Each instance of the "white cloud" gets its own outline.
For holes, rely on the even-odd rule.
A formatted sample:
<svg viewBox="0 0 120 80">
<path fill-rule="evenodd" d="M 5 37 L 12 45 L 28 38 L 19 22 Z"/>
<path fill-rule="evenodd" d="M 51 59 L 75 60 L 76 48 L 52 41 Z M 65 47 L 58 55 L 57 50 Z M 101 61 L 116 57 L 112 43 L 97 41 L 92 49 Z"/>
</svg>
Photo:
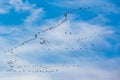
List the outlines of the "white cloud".
<svg viewBox="0 0 120 80">
<path fill-rule="evenodd" d="M 119 80 L 119 71 L 109 70 L 105 70 L 107 69 L 100 68 L 93 66 L 91 68 L 91 64 L 87 64 L 89 65 L 80 66 L 80 68 L 71 68 L 67 67 L 65 68 L 61 68 L 62 71 L 64 71 L 59 74 L 59 75 L 60 75 L 60 76 L 62 80 L 67 79 L 82 80 L 114 80 L 112 79 L 117 80 Z M 61 75 L 60 74 L 62 74 L 64 75 Z"/>
<path fill-rule="evenodd" d="M 36 5 L 29 4 L 31 3 L 26 2 L 22 3 L 24 2 L 21 0 L 10 0 L 9 3 L 16 11 L 22 11 L 20 10 L 25 11 L 26 10 L 31 11 L 34 7 Z"/>
<path fill-rule="evenodd" d="M 68 22 L 62 25 L 58 28 L 57 28 L 54 30 L 50 31 L 45 35 L 49 37 L 46 38 L 53 42 L 60 43 L 59 45 L 57 44 L 56 46 L 59 48 L 60 45 L 64 45 L 64 47 L 66 47 L 70 48 L 70 46 L 75 48 L 82 47 L 84 46 L 82 46 L 85 42 L 85 44 L 90 44 L 92 42 L 93 44 L 96 40 L 96 44 L 100 43 L 104 43 L 104 42 L 108 44 L 109 42 L 104 39 L 103 35 L 107 33 L 111 34 L 113 33 L 112 30 L 106 28 L 99 25 L 93 25 L 83 22 L 79 22 L 80 21 L 76 22 Z M 77 43 L 77 40 L 81 38 L 87 38 L 87 40 L 83 40 L 79 43 Z M 71 35 L 69 34 L 65 34 L 65 32 L 69 33 L 69 32 L 73 33 Z M 91 36 L 92 38 L 89 37 Z M 81 44 L 80 46 L 78 45 Z M 85 45 L 87 46 L 89 45 Z"/>
<path fill-rule="evenodd" d="M 8 9 L 6 9 L 0 8 L 0 14 L 3 14 L 8 13 Z"/>
<path fill-rule="evenodd" d="M 37 40 L 36 41 L 32 41 L 27 44 L 16 49 L 15 50 L 15 54 L 17 54 L 19 56 L 23 55 L 21 56 L 29 55 L 29 58 L 30 57 L 34 59 L 34 57 L 32 56 L 30 56 L 30 54 L 35 54 L 39 56 L 40 56 L 49 52 L 54 55 L 54 53 L 58 53 L 59 54 L 64 55 L 64 53 L 68 53 L 72 51 L 71 50 L 67 51 L 67 49 L 65 52 L 65 48 L 72 49 L 70 48 L 74 48 L 73 52 L 74 51 L 79 51 L 79 48 L 83 48 L 81 49 L 84 50 L 79 52 L 85 53 L 84 51 L 86 47 L 87 48 L 89 49 L 89 50 L 87 54 L 86 55 L 86 56 L 90 54 L 92 55 L 93 54 L 94 56 L 101 55 L 99 54 L 99 49 L 105 47 L 103 48 L 107 48 L 111 47 L 110 43 L 104 38 L 112 34 L 113 32 L 112 30 L 104 26 L 97 25 L 93 25 L 88 23 L 82 22 L 78 22 L 80 21 L 74 22 L 68 21 L 57 28 L 50 31 L 46 32 L 46 34 L 41 34 L 39 35 Z M 46 38 L 49 42 L 50 40 L 50 44 L 45 45 L 41 45 L 40 42 L 39 38 L 42 38 L 40 37 Z M 92 46 L 91 45 L 92 43 L 96 45 L 95 46 L 96 50 L 98 50 L 97 52 L 93 52 L 92 54 L 91 53 L 91 48 L 95 48 Z M 69 33 L 69 32 L 73 33 L 71 35 L 69 34 L 65 34 L 65 32 Z M 76 41 L 80 39 L 84 39 L 80 41 L 79 42 L 79 43 Z M 109 35 L 104 35 L 107 33 L 109 33 Z M 34 34 L 33 36 L 30 38 L 34 38 Z M 47 49 L 50 49 L 50 51 L 47 51 Z M 42 50 L 45 48 L 45 51 Z M 52 24 L 55 25 L 55 24 L 56 23 Z M 74 26 L 74 27 L 72 26 L 73 24 Z M 54 50 L 57 49 L 57 51 Z M 67 58 L 72 58 L 70 57 L 69 57 Z M 73 61 L 74 63 L 74 58 Z M 105 45 L 102 45 L 103 44 Z M 27 62 L 27 59 L 26 60 Z M 24 60 L 23 61 L 24 63 Z"/>
<path fill-rule="evenodd" d="M 1 14 L 6 13 L 7 13 L 12 9 L 13 9 L 17 12 L 22 11 L 27 11 L 32 12 L 34 12 L 32 11 L 36 9 L 36 5 L 34 4 L 30 4 L 28 1 L 24 2 L 21 0 L 11 0 L 7 1 L 9 0 L 3 0 L 5 1 L 0 1 L 0 6 L 1 4 L 0 8 L 0 12 Z"/>
<path fill-rule="evenodd" d="M 10 73 L 11 76 L 6 76 L 8 77 L 4 76 L 7 74 L 8 75 L 8 73 L 4 73 L 4 74 L 5 75 L 1 74 L 5 77 L 1 77 L 2 80 L 27 80 L 25 79 L 30 80 L 53 80 L 47 75 L 42 74 L 40 75 L 30 73 L 32 74 L 21 74 L 15 75 L 17 74 L 12 73 L 12 76 Z"/>
<path fill-rule="evenodd" d="M 4 14 L 8 13 L 10 8 L 11 8 L 7 3 L 6 5 L 7 1 L 8 0 L 0 0 L 0 14 Z"/>
<path fill-rule="evenodd" d="M 102 57 L 96 58 L 96 56 L 92 57 L 89 60 L 88 57 L 90 56 L 87 56 L 82 58 L 71 59 L 71 63 L 73 61 L 75 61 L 75 64 L 80 64 L 80 66 L 79 68 L 67 67 L 63 67 L 59 68 L 59 72 L 51 73 L 33 73 L 29 74 L 21 73 L 21 75 L 18 74 L 20 73 L 10 73 L 10 74 L 9 76 L 5 76 L 9 74 L 9 73 L 4 73 L 4 74 L 2 73 L 3 76 L 0 78 L 3 80 L 27 80 L 25 79 L 34 80 L 54 80 L 58 79 L 63 80 L 68 80 L 72 79 L 77 80 L 113 80 L 119 80 L 119 69 L 118 67 L 116 68 L 119 64 L 118 65 L 119 59 L 114 58 L 110 60 L 105 59 Z M 88 44 L 96 41 L 96 44 L 101 45 L 99 44 L 104 44 L 103 46 L 101 47 L 105 46 L 105 48 L 107 43 L 108 44 L 110 43 L 104 39 L 105 37 L 101 34 L 107 33 L 107 32 L 111 34 L 114 32 L 107 27 L 98 25 L 94 25 L 84 22 L 77 21 L 77 22 L 72 21 L 68 21 L 57 28 L 53 30 L 49 31 L 41 37 L 47 36 L 45 37 L 52 42 L 50 43 L 52 44 L 44 46 L 47 48 L 49 47 L 51 48 L 55 48 L 55 47 L 59 48 L 58 52 L 62 53 L 62 49 L 66 47 L 69 48 L 73 47 L 76 48 L 81 47 L 83 46 L 81 45 L 77 45 L 79 44 L 73 41 L 75 41 L 79 38 L 82 38 L 92 36 L 93 38 L 89 40 L 85 40 L 81 41 L 81 44 L 87 43 Z M 41 52 L 41 50 L 40 50 L 43 46 L 39 44 L 39 39 L 31 42 L 21 47 L 16 50 L 16 54 L 26 56 L 23 54 L 28 54 L 29 56 L 29 58 L 34 56 L 30 56 L 29 54 L 35 54 L 35 51 Z M 33 65 L 27 61 L 28 60 L 18 58 L 19 62 L 15 64 L 20 65 L 26 64 Z M 72 32 L 72 35 L 66 34 L 64 33 L 67 32 Z M 82 47 L 84 48 L 86 47 L 84 46 Z M 6 41 L 5 43 L 7 44 Z M 4 39 L 3 41 L 5 41 Z M 97 41 L 98 39 L 98 43 Z M 55 45 L 54 43 L 55 41 Z M 5 57 L 4 59 L 6 59 Z M 59 42 L 61 43 L 58 43 Z M 92 58 L 94 59 L 91 59 Z"/>
<path fill-rule="evenodd" d="M 17 12 L 26 12 L 24 11 L 30 12 L 30 15 L 26 18 L 24 23 L 23 24 L 25 23 L 25 25 L 31 24 L 37 21 L 38 20 L 40 20 L 42 12 L 43 12 L 43 9 L 41 8 L 36 8 L 36 5 L 34 4 L 30 4 L 28 1 L 24 2 L 21 0 L 8 0 L 10 1 L 5 0 L 4 1 L 0 1 L 0 14 L 4 14 L 9 13 L 11 9 L 13 9 Z"/>
<path fill-rule="evenodd" d="M 101 4 L 105 4 L 105 3 L 110 4 L 107 0 L 101 0 L 101 1 L 98 1 L 98 0 L 65 0 L 65 1 L 58 1 L 58 0 L 55 1 L 52 1 L 50 3 L 58 6 L 62 6 L 62 7 L 69 7 L 70 9 L 71 7 L 85 7 L 85 6 L 92 6 L 92 5 L 96 5 L 96 6 Z M 49 3 L 49 2 L 48 3 Z M 71 6 L 72 5 L 72 6 Z"/>
<path fill-rule="evenodd" d="M 105 1 L 104 2 L 96 0 L 86 0 L 88 1 L 82 0 L 72 0 L 60 1 L 56 0 L 56 1 L 50 3 L 58 6 L 66 7 L 78 7 L 85 6 L 89 6 L 93 4 L 95 4 L 104 3 Z M 73 6 L 71 6 L 71 5 L 72 5 Z"/>
<path fill-rule="evenodd" d="M 20 28 L 13 26 L 15 27 L 11 26 L 13 27 L 7 26 L 1 26 L 0 24 L 0 34 L 10 34 L 14 32 L 15 33 L 20 32 L 22 30 Z"/>
<path fill-rule="evenodd" d="M 29 25 L 34 23 L 42 18 L 41 14 L 42 14 L 43 11 L 42 8 L 38 8 L 40 9 L 36 9 L 32 10 L 31 15 L 26 18 L 24 22 L 24 24 L 25 24 Z"/>
<path fill-rule="evenodd" d="M 105 16 L 100 14 L 98 16 L 90 20 L 89 19 L 89 23 L 98 24 L 104 24 L 110 21 L 109 19 L 105 18 Z"/>
</svg>

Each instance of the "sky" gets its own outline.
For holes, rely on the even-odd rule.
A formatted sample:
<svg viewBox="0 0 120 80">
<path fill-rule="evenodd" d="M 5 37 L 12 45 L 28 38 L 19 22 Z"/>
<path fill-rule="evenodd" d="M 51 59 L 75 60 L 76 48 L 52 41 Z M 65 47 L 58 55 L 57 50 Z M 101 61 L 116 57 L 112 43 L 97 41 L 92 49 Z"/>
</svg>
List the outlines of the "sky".
<svg viewBox="0 0 120 80">
<path fill-rule="evenodd" d="M 0 80 L 27 80 L 25 79 L 32 80 L 72 80 L 70 79 L 77 80 L 119 80 L 120 78 L 120 32 L 120 1 L 118 0 L 0 0 L 0 64 Z"/>
</svg>

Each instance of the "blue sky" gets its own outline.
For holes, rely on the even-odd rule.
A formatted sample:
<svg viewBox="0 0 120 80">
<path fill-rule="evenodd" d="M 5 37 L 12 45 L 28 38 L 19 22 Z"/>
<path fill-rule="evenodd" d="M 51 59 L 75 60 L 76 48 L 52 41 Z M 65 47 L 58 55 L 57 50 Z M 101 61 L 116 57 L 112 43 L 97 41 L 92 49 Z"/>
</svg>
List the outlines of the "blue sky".
<svg viewBox="0 0 120 80">
<path fill-rule="evenodd" d="M 79 0 L 66 0 L 62 1 L 58 0 L 0 0 L 0 54 L 1 52 L 0 59 L 0 79 L 3 80 L 27 80 L 25 79 L 32 80 L 71 80 L 69 79 L 78 80 L 120 80 L 120 67 L 119 69 L 120 61 L 120 24 L 119 20 L 120 16 L 120 1 L 118 0 Z M 14 62 L 14 70 L 19 72 L 5 72 L 10 68 L 6 61 L 11 60 Z M 70 11 L 72 10 L 71 14 L 67 14 L 67 19 L 63 24 L 58 25 L 65 17 L 64 13 Z M 33 39 L 38 31 L 41 34 L 38 34 L 36 39 L 28 42 L 24 45 L 20 45 L 27 40 Z M 45 72 L 40 72 L 38 73 L 33 71 L 39 70 L 46 71 L 55 70 L 58 69 L 58 72 L 51 72 L 53 73 Z M 45 32 L 42 31 L 52 27 L 55 27 L 57 24 L 57 28 L 54 28 Z M 47 68 L 38 68 L 38 65 L 42 65 L 47 66 Z M 14 53 L 8 52 L 12 48 Z M 48 67 L 50 65 L 57 66 L 57 67 Z M 45 40 L 45 44 L 39 44 Z M 79 67 L 73 67 L 73 65 L 79 65 Z M 21 73 L 18 71 L 22 71 L 24 70 L 26 71 Z M 31 66 L 28 68 L 24 67 L 23 66 Z M 34 72 L 28 73 L 29 70 Z M 31 67 L 35 65 L 37 67 Z M 22 67 L 18 68 L 18 65 Z M 17 48 L 14 47 L 17 46 Z M 62 65 L 58 66 L 57 65 Z"/>
</svg>

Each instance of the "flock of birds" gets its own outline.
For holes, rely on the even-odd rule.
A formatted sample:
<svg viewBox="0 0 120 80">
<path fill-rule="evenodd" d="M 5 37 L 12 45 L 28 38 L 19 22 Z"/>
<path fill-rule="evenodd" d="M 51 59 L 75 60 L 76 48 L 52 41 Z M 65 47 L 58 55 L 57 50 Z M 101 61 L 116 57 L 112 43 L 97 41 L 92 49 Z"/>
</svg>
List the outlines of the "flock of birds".
<svg viewBox="0 0 120 80">
<path fill-rule="evenodd" d="M 72 9 L 64 13 L 64 18 L 65 19 L 61 20 L 61 22 L 56 25 L 52 27 L 50 27 L 40 32 L 35 33 L 33 38 L 29 39 L 18 45 L 12 48 L 5 51 L 3 52 L 5 53 L 9 52 L 9 53 L 14 51 L 14 49 L 18 48 L 26 44 L 27 43 L 37 39 L 39 34 L 42 33 L 49 31 L 58 27 L 64 23 L 65 23 L 65 22 L 67 19 L 69 14 L 72 14 L 74 12 L 79 11 L 83 9 L 87 9 L 86 10 L 93 8 L 104 7 L 102 8 L 107 7 L 108 7 L 108 5 L 106 5 L 103 4 L 101 5 L 91 7 L 81 8 L 76 9 Z M 44 44 L 45 40 L 41 43 Z M 71 32 L 68 34 L 73 34 Z M 104 35 L 108 34 L 110 33 L 107 33 Z M 64 33 L 67 34 L 67 32 Z M 112 5 L 109 5 L 109 7 L 110 6 Z"/>
<path fill-rule="evenodd" d="M 15 49 L 16 49 L 28 43 L 37 39 L 38 39 L 40 34 L 54 29 L 60 26 L 68 20 L 69 13 L 70 14 L 71 14 L 78 11 L 85 10 L 93 9 L 96 8 L 94 9 L 98 8 L 111 7 L 111 5 L 108 5 L 102 4 L 100 5 L 94 6 L 82 8 L 72 9 L 64 13 L 64 17 L 60 22 L 53 26 L 39 32 L 35 33 L 33 38 L 23 41 L 24 42 L 20 44 L 15 46 L 12 48 L 5 51 L 3 52 L 6 53 L 14 53 Z M 15 70 L 14 68 L 16 67 L 18 69 L 22 68 L 21 69 L 24 67 L 25 68 L 29 68 L 33 67 L 30 65 L 26 66 L 28 65 L 24 66 L 26 65 L 22 66 L 19 66 L 15 65 L 17 66 L 14 65 L 17 60 L 9 60 L 7 63 L 10 67 L 9 71 L 8 69 L 7 72 L 12 72 L 10 71 L 17 72 L 58 72 L 59 70 L 58 69 L 48 70 L 44 70 L 40 69 L 39 71 L 39 69 L 34 71 L 35 70 L 26 70 L 28 71 L 24 70 Z M 38 65 L 40 66 L 36 65 L 38 66 L 34 66 L 37 67 L 45 68 L 46 67 L 47 68 L 54 67 L 58 68 L 56 67 L 63 67 L 66 65 L 53 65 L 55 66 L 51 65 L 53 66 L 47 66 L 49 65 L 43 66 L 45 67 Z M 44 44 L 48 44 L 51 42 L 49 41 L 44 38 L 40 38 L 40 43 L 38 43 L 42 45 Z M 76 40 L 78 42 L 90 39 L 91 38 L 93 38 L 93 36 L 87 36 L 89 37 L 80 38 Z M 89 50 L 87 49 L 94 51 L 96 51 L 96 48 L 89 48 L 91 49 L 87 48 L 84 48 L 84 51 L 85 50 Z M 66 48 L 63 50 L 75 50 L 75 48 Z M 72 35 L 72 32 L 65 32 L 65 34 L 69 34 Z M 105 36 L 110 35 L 110 33 L 104 33 Z M 49 51 L 53 49 L 48 48 L 46 49 L 42 49 L 44 50 L 48 50 Z M 71 65 L 74 67 L 79 67 L 79 65 Z M 78 50 L 82 50 L 83 48 L 78 48 L 80 49 Z M 55 48 L 55 49 L 52 50 L 59 50 Z"/>
<path fill-rule="evenodd" d="M 78 42 L 86 40 L 94 39 L 94 36 L 89 36 L 87 37 L 80 38 L 76 41 Z M 108 33 L 101 34 L 96 37 L 101 37 L 103 35 L 107 37 L 112 37 L 111 33 L 107 32 Z"/>
<path fill-rule="evenodd" d="M 75 64 L 77 65 L 73 64 L 74 65 L 68 64 L 58 64 L 54 65 L 56 64 L 52 65 L 46 64 L 48 65 L 43 64 L 45 65 L 21 65 L 17 66 L 19 65 L 10 66 L 11 69 L 7 70 L 7 72 L 13 71 L 11 72 L 58 72 L 60 68 L 69 67 L 74 68 L 78 68 L 81 66 L 79 65 Z"/>
</svg>

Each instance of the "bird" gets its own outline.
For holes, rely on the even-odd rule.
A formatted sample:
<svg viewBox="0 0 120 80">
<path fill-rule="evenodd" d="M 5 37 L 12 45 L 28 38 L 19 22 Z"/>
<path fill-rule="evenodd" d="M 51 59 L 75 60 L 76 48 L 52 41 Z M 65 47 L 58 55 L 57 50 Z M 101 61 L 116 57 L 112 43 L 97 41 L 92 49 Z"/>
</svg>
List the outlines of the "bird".
<svg viewBox="0 0 120 80">
<path fill-rule="evenodd" d="M 65 18 L 67 18 L 68 14 L 66 13 L 64 13 Z"/>
<path fill-rule="evenodd" d="M 35 34 L 35 40 L 37 38 L 37 34 Z"/>
</svg>

